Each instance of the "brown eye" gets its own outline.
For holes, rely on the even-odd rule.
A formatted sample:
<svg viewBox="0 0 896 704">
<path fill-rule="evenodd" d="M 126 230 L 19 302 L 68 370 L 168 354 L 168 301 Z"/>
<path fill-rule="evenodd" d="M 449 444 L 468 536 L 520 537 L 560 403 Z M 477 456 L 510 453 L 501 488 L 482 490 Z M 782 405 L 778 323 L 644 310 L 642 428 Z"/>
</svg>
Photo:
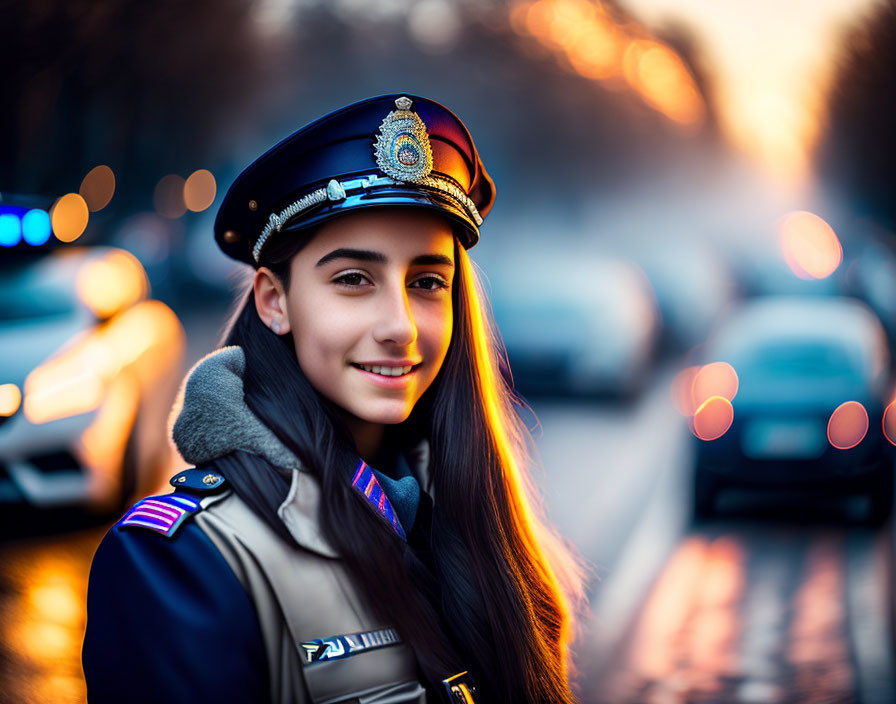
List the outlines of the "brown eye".
<svg viewBox="0 0 896 704">
<path fill-rule="evenodd" d="M 360 286 L 366 282 L 367 278 L 359 272 L 349 272 L 333 279 L 333 282 L 342 285 L 353 287 Z"/>
<path fill-rule="evenodd" d="M 448 288 L 447 282 L 439 277 L 435 276 L 425 276 L 413 282 L 412 286 L 429 291 L 443 290 Z"/>
</svg>

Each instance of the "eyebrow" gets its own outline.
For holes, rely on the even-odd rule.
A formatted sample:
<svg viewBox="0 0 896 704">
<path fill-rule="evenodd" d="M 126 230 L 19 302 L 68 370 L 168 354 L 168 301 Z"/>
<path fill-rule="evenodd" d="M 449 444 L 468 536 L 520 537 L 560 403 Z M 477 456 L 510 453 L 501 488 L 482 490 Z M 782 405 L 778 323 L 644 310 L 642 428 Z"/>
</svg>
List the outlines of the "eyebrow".
<svg viewBox="0 0 896 704">
<path fill-rule="evenodd" d="M 375 251 L 347 248 L 338 248 L 325 255 L 314 266 L 319 267 L 337 259 L 351 259 L 362 261 L 380 263 L 387 263 L 388 259 L 384 254 Z M 425 254 L 416 256 L 411 262 L 412 265 L 443 265 L 453 267 L 454 263 L 450 257 L 439 254 Z"/>
</svg>

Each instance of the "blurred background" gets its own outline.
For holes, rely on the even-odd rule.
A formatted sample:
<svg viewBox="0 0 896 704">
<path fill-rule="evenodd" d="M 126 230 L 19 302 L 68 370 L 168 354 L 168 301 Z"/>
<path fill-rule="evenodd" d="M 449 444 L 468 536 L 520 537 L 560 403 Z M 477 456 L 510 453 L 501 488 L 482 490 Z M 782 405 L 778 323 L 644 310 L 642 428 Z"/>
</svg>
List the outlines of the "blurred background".
<svg viewBox="0 0 896 704">
<path fill-rule="evenodd" d="M 240 169 L 273 144 L 323 113 L 370 95 L 404 91 L 433 97 L 459 114 L 473 133 L 499 194 L 475 250 L 539 453 L 547 513 L 590 564 L 589 602 L 574 650 L 582 702 L 895 702 L 892 502 L 896 435 L 892 347 L 896 338 L 896 159 L 893 130 L 896 3 L 891 0 L 616 0 L 205 0 L 138 3 L 78 0 L 0 1 L 3 108 L 0 112 L 0 653 L 0 702 L 85 702 L 80 657 L 88 567 L 97 543 L 124 506 L 164 485 L 183 464 L 166 440 L 166 419 L 182 374 L 215 343 L 247 271 L 220 254 L 211 236 L 216 207 Z"/>
</svg>

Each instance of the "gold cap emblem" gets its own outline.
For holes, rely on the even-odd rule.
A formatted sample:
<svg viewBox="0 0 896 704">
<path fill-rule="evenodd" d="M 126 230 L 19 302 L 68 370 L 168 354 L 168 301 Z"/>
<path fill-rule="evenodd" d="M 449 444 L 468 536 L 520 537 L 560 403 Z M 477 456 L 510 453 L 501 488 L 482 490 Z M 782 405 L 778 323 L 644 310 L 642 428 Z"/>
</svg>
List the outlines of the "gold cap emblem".
<svg viewBox="0 0 896 704">
<path fill-rule="evenodd" d="M 425 180 L 432 170 L 433 160 L 431 147 L 426 125 L 416 113 L 411 111 L 412 100 L 404 95 L 395 100 L 396 110 L 391 111 L 384 119 L 379 128 L 374 148 L 374 154 L 379 168 L 387 175 L 399 181 L 419 183 Z"/>
<path fill-rule="evenodd" d="M 219 481 L 219 477 L 216 475 L 211 473 L 204 476 L 202 482 L 207 485 L 213 484 Z"/>
</svg>

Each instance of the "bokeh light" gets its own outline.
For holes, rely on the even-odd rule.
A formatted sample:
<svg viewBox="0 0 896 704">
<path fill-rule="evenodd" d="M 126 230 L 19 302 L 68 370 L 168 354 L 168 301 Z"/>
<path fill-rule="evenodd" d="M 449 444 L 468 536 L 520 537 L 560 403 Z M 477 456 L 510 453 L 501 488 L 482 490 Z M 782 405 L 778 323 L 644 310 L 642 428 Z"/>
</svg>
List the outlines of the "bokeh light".
<svg viewBox="0 0 896 704">
<path fill-rule="evenodd" d="M 626 85 L 614 80 L 621 72 L 629 86 L 646 104 L 680 125 L 691 127 L 698 126 L 704 120 L 705 108 L 701 94 L 686 65 L 673 49 L 649 38 L 643 28 L 616 18 L 601 5 L 583 0 L 538 0 L 514 4 L 509 15 L 510 25 L 517 34 L 532 37 L 557 55 L 558 62 L 586 78 L 602 81 L 606 88 L 613 89 Z"/>
<path fill-rule="evenodd" d="M 817 215 L 806 211 L 796 211 L 784 216 L 779 225 L 779 238 L 781 251 L 787 264 L 798 277 L 805 279 L 823 279 L 830 275 L 839 267 L 843 255 L 841 243 L 830 225 Z"/>
<path fill-rule="evenodd" d="M 693 417 L 693 433 L 702 440 L 709 441 L 717 439 L 725 434 L 733 422 L 734 413 L 732 404 L 728 399 L 721 396 L 712 396 L 699 406 Z"/>
<path fill-rule="evenodd" d="M 45 244 L 52 234 L 52 228 L 49 214 L 45 211 L 41 209 L 31 209 L 22 217 L 22 224 L 23 238 L 29 245 L 38 246 Z"/>
<path fill-rule="evenodd" d="M 183 197 L 185 207 L 189 210 L 195 212 L 201 212 L 213 204 L 216 194 L 216 182 L 212 173 L 203 168 L 192 173 L 186 180 L 184 184 Z"/>
<path fill-rule="evenodd" d="M 84 199 L 90 211 L 95 212 L 104 208 L 111 200 L 114 194 L 116 183 L 114 174 L 111 168 L 105 165 L 100 165 L 93 168 L 83 179 L 78 192 Z"/>
<path fill-rule="evenodd" d="M 0 246 L 11 247 L 16 245 L 21 240 L 22 234 L 21 220 L 16 215 L 9 213 L 5 213 L 0 216 Z"/>
<path fill-rule="evenodd" d="M 139 261 L 127 251 L 116 249 L 101 258 L 90 260 L 78 272 L 76 287 L 77 292 L 82 301 L 101 319 L 107 318 L 145 298 L 148 291 L 148 284 L 145 272 Z"/>
<path fill-rule="evenodd" d="M 179 218 L 186 213 L 187 207 L 184 201 L 184 193 L 185 181 L 181 176 L 174 174 L 169 174 L 160 179 L 155 188 L 153 198 L 154 206 L 158 213 L 166 218 L 173 219 Z"/>
<path fill-rule="evenodd" d="M 737 393 L 739 382 L 738 375 L 732 366 L 725 362 L 715 362 L 702 366 L 694 377 L 691 392 L 694 407 L 698 407 L 705 401 L 713 396 L 721 396 L 730 402 L 734 400 Z"/>
<path fill-rule="evenodd" d="M 18 409 L 21 403 L 21 390 L 14 384 L 9 383 L 0 385 L 0 417 L 8 417 L 14 414 Z"/>
<path fill-rule="evenodd" d="M 55 235 L 61 242 L 71 242 L 79 238 L 85 230 L 89 220 L 89 209 L 83 197 L 76 193 L 70 193 L 61 197 L 52 208 L 51 215 L 52 228 Z"/>
<path fill-rule="evenodd" d="M 649 48 L 640 55 L 637 64 L 635 86 L 647 103 L 674 121 L 684 125 L 698 124 L 703 119 L 703 102 L 695 88 L 688 72 L 680 58 L 668 47 L 657 44 Z"/>
<path fill-rule="evenodd" d="M 892 401 L 885 409 L 882 420 L 883 431 L 886 438 L 891 444 L 896 445 L 896 401 Z"/>
<path fill-rule="evenodd" d="M 832 414 L 828 423 L 827 433 L 829 441 L 833 447 L 843 450 L 857 446 L 864 438 L 867 432 L 869 424 L 868 413 L 861 403 L 854 401 L 849 401 L 840 405 Z"/>
</svg>

